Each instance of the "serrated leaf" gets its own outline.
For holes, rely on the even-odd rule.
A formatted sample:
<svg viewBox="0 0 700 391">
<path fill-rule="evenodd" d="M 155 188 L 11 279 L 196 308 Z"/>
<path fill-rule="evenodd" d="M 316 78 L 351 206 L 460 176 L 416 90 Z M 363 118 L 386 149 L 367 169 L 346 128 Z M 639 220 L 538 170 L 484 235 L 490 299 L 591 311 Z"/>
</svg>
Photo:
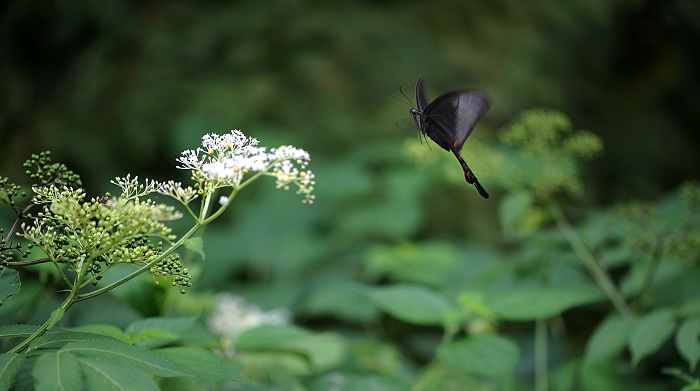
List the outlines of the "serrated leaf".
<svg viewBox="0 0 700 391">
<path fill-rule="evenodd" d="M 14 324 L 16 325 L 11 325 L 0 327 L 0 338 L 8 338 L 27 337 L 33 334 L 39 327 L 35 325 L 19 324 Z"/>
<path fill-rule="evenodd" d="M 73 331 L 61 330 L 57 330 L 52 332 L 47 333 L 33 341 L 27 351 L 31 351 L 39 349 L 58 349 L 69 343 L 82 341 L 97 340 L 106 340 L 110 338 L 102 335 L 96 334 Z"/>
<path fill-rule="evenodd" d="M 149 329 L 158 329 L 174 333 L 175 334 L 182 334 L 191 328 L 195 324 L 197 317 L 150 317 L 152 318 L 141 319 L 134 322 L 127 327 L 126 333 L 137 333 Z"/>
<path fill-rule="evenodd" d="M 457 341 L 453 341 L 442 345 L 438 349 L 438 356 L 447 365 L 458 371 L 491 378 L 503 378 L 514 374 L 515 367 L 519 359 L 519 350 L 516 344 L 505 338 L 493 335 L 483 335 Z"/>
<path fill-rule="evenodd" d="M 689 364 L 690 373 L 694 373 L 700 358 L 700 319 L 693 318 L 691 319 L 686 319 L 680 326 L 676 334 L 676 346 L 679 353 Z"/>
<path fill-rule="evenodd" d="M 398 285 L 388 287 L 374 288 L 368 292 L 368 296 L 373 303 L 378 307 L 398 319 L 411 323 L 422 325 L 442 325 L 445 321 L 445 317 L 450 308 L 446 300 L 441 296 L 428 289 L 421 286 L 411 285 Z"/>
<path fill-rule="evenodd" d="M 34 379 L 37 391 L 81 391 L 83 388 L 82 376 L 80 366 L 75 356 L 71 353 L 53 352 L 43 354 L 39 355 L 35 363 L 32 373 Z"/>
<path fill-rule="evenodd" d="M 543 319 L 560 314 L 564 311 L 581 305 L 593 303 L 604 299 L 604 295 L 600 290 L 586 287 L 578 288 L 556 288 L 536 289 L 500 292 L 487 296 L 486 302 L 495 315 L 497 319 L 517 321 L 526 321 Z"/>
<path fill-rule="evenodd" d="M 192 237 L 188 239 L 184 242 L 185 248 L 198 254 L 201 256 L 202 260 L 205 260 L 206 256 L 204 250 L 203 237 Z"/>
<path fill-rule="evenodd" d="M 606 319 L 597 327 L 587 345 L 583 364 L 587 366 L 607 361 L 622 351 L 626 345 L 631 331 L 635 323 L 618 315 L 612 315 Z"/>
<path fill-rule="evenodd" d="M 656 351 L 661 345 L 671 334 L 675 327 L 675 322 L 672 311 L 668 309 L 657 309 L 647 314 L 638 321 L 632 331 L 629 342 L 629 347 L 632 354 L 632 359 L 633 365 L 638 364 L 640 360 Z"/>
<path fill-rule="evenodd" d="M 132 367 L 128 366 L 116 365 L 112 362 L 93 357 L 77 356 L 77 358 L 85 375 L 86 389 L 92 390 L 109 391 L 130 391 L 134 390 L 145 391 L 159 391 L 159 388 L 153 380 L 143 372 Z"/>
<path fill-rule="evenodd" d="M 15 270 L 7 268 L 2 268 L 0 271 L 0 306 L 2 306 L 7 298 L 15 294 L 20 291 L 21 286 L 21 282 L 19 277 L 19 273 Z"/>
<path fill-rule="evenodd" d="M 118 327 L 114 325 L 110 324 L 89 324 L 73 327 L 68 330 L 78 332 L 96 334 L 104 336 L 109 337 L 123 341 L 127 341 L 127 337 L 125 336 L 123 331 Z"/>
<path fill-rule="evenodd" d="M 154 317 L 136 321 L 127 327 L 125 332 L 133 343 L 143 347 L 153 348 L 163 346 L 180 339 L 187 331 L 191 329 L 197 319 L 194 317 Z"/>
<path fill-rule="evenodd" d="M 177 376 L 181 376 L 186 374 L 177 369 L 174 365 L 163 358 L 148 350 L 141 348 L 116 340 L 95 340 L 91 341 L 86 341 L 70 343 L 61 349 L 62 352 L 71 352 L 80 357 L 88 357 L 100 359 L 104 362 L 110 362 L 114 365 L 119 366 L 127 366 L 138 369 L 146 373 L 164 377 Z"/>
<path fill-rule="evenodd" d="M 9 352 L 0 354 L 0 391 L 5 391 L 9 389 L 12 384 L 13 380 L 22 367 L 26 356 L 22 354 L 11 353 Z"/>
</svg>

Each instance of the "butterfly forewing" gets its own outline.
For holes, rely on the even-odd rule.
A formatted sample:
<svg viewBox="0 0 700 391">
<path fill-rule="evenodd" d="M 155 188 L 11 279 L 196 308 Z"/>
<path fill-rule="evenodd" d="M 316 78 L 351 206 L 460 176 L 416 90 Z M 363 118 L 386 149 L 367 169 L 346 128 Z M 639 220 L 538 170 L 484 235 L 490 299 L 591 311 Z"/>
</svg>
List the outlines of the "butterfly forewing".
<svg viewBox="0 0 700 391">
<path fill-rule="evenodd" d="M 428 105 L 427 99 L 423 88 L 423 78 L 421 77 L 417 79 L 416 86 L 416 101 L 418 108 L 419 111 L 422 111 L 426 109 Z"/>
<path fill-rule="evenodd" d="M 452 152 L 462 167 L 467 182 L 474 185 L 482 197 L 489 199 L 489 195 L 480 183 L 459 152 L 478 121 L 490 109 L 490 102 L 484 94 L 475 90 L 462 90 L 449 93 L 441 96 L 429 104 L 425 95 L 423 79 L 419 78 L 416 83 L 416 101 L 418 108 L 411 108 L 410 113 L 413 117 L 420 132 L 429 137 L 442 148 Z"/>
<path fill-rule="evenodd" d="M 424 131 L 444 149 L 459 151 L 478 121 L 490 108 L 490 102 L 483 93 L 475 90 L 464 90 L 446 94 L 441 96 L 427 106 L 423 111 Z"/>
</svg>

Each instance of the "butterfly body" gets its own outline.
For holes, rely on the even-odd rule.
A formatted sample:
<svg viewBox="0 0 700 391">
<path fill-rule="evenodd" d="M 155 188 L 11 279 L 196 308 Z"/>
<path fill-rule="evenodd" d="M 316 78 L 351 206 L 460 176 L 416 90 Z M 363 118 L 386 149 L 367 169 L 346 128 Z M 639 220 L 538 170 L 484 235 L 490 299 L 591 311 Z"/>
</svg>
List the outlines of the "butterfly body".
<svg viewBox="0 0 700 391">
<path fill-rule="evenodd" d="M 459 152 L 478 121 L 490 109 L 490 102 L 484 93 L 469 89 L 452 92 L 442 95 L 429 104 L 426 98 L 423 85 L 423 78 L 418 78 L 416 85 L 416 99 L 418 108 L 412 108 L 410 112 L 420 132 L 429 137 L 440 147 L 453 153 L 460 163 L 463 169 L 466 181 L 475 186 L 482 197 L 489 198 L 488 194 L 479 182 Z"/>
</svg>

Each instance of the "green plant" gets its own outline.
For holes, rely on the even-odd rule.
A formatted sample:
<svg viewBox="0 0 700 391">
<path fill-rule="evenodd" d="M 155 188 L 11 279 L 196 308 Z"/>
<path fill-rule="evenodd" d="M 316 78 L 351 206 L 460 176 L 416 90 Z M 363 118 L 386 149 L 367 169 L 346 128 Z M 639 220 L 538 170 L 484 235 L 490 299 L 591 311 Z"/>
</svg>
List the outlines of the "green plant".
<svg viewBox="0 0 700 391">
<path fill-rule="evenodd" d="M 22 340 L 1 356 L 0 389 L 8 389 L 13 382 L 18 389 L 47 389 L 57 387 L 68 389 L 156 389 L 156 384 L 150 377 L 194 376 L 219 383 L 238 378 L 236 372 L 224 371 L 225 362 L 208 351 L 185 346 L 179 347 L 167 346 L 153 352 L 136 347 L 160 347 L 181 337 L 192 326 L 192 320 L 165 319 L 131 324 L 125 333 L 113 328 L 93 327 L 68 331 L 53 329 L 74 304 L 102 295 L 146 272 L 151 273 L 155 282 L 166 281 L 183 293 L 193 284 L 189 270 L 181 263 L 178 251 L 184 247 L 203 256 L 202 239 L 193 235 L 224 213 L 239 192 L 264 175 L 274 177 L 278 188 L 296 187 L 306 202 L 313 202 L 314 175 L 307 167 L 309 156 L 306 151 L 288 145 L 268 150 L 258 146 L 258 141 L 236 130 L 224 135 L 206 134 L 200 148 L 183 151 L 178 168 L 191 170 L 192 188 L 175 181 L 160 182 L 128 176 L 111 181 L 122 191 L 117 195 L 107 194 L 87 200 L 78 176 L 61 164 L 52 163 L 48 153 L 32 156 L 25 165 L 29 177 L 35 181 L 31 188 L 34 195 L 26 207 L 19 207 L 15 198 L 26 194 L 4 177 L 0 183 L 0 199 L 9 205 L 16 215 L 15 221 L 0 242 L 0 277 L 2 281 L 2 304 L 20 290 L 19 273 L 13 269 L 45 264 L 51 265 L 65 295 L 62 302 L 41 326 L 15 325 L 0 328 L 0 338 L 18 338 Z M 191 228 L 178 237 L 167 224 L 184 216 L 174 208 L 147 198 L 155 194 L 167 196 L 179 202 L 193 222 Z M 107 283 L 101 281 L 125 264 L 134 270 Z M 207 370 L 193 371 L 190 365 L 194 356 L 212 367 Z M 42 254 L 38 259 L 14 260 L 14 252 L 25 258 L 38 249 Z M 26 251 L 20 242 L 11 242 L 17 236 L 29 242 Z M 30 381 L 22 375 L 31 373 L 34 380 Z"/>
</svg>

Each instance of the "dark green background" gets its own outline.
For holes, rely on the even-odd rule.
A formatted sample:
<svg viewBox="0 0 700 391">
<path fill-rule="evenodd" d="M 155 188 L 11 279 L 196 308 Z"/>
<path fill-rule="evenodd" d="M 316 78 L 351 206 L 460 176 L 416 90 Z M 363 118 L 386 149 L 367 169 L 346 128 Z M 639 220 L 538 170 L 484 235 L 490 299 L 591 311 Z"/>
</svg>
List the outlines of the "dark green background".
<svg viewBox="0 0 700 391">
<path fill-rule="evenodd" d="M 182 149 L 192 147 L 203 133 L 239 128 L 269 144 L 287 141 L 308 149 L 314 157 L 336 159 L 384 139 L 397 142 L 415 135 L 412 125 L 397 129 L 394 122 L 407 114 L 408 107 L 385 94 L 402 86 L 411 95 L 416 77 L 425 76 L 431 98 L 454 88 L 479 87 L 493 96 L 493 108 L 474 135 L 489 141 L 491 131 L 509 121 L 520 110 L 540 105 L 559 109 L 571 116 L 576 127 L 593 131 L 605 139 L 606 155 L 592 166 L 589 185 L 598 200 L 607 202 L 621 198 L 651 196 L 697 174 L 700 164 L 698 127 L 700 123 L 697 71 L 700 15 L 696 1 L 541 1 L 331 2 L 289 0 L 256 2 L 201 1 L 195 2 L 7 1 L 0 6 L 0 148 L 4 173 L 31 152 L 48 149 L 91 180 L 128 172 L 169 176 L 173 159 Z"/>
<path fill-rule="evenodd" d="M 293 309 L 298 323 L 317 330 L 362 328 L 353 322 L 376 321 L 377 312 L 359 303 L 339 303 L 351 321 L 315 317 L 298 304 L 318 298 L 311 287 L 354 279 L 384 283 L 365 266 L 389 245 L 395 250 L 416 243 L 428 253 L 458 258 L 475 267 L 495 262 L 492 249 L 508 251 L 510 244 L 499 226 L 497 208 L 504 192 L 486 159 L 472 159 L 474 141 L 465 143 L 464 156 L 492 197 L 484 201 L 469 184 L 448 182 L 442 171 L 405 157 L 405 141 L 418 138 L 406 104 L 389 97 L 401 86 L 412 100 L 416 77 L 425 76 L 430 99 L 452 89 L 472 87 L 487 91 L 494 103 L 472 136 L 484 145 L 497 146 L 496 132 L 526 108 L 549 107 L 570 115 L 575 129 L 588 129 L 604 140 L 604 154 L 584 167 L 585 192 L 580 200 L 565 198 L 579 217 L 620 201 L 658 198 L 700 173 L 700 55 L 700 4 L 696 1 L 571 0 L 417 1 L 338 2 L 277 0 L 269 1 L 113 1 L 5 1 L 0 4 L 0 173 L 18 181 L 22 163 L 29 154 L 45 150 L 80 174 L 90 195 L 116 190 L 108 179 L 129 174 L 158 179 L 187 179 L 187 173 L 174 169 L 181 150 L 196 148 L 203 133 L 240 129 L 271 147 L 288 143 L 308 150 L 312 157 L 310 168 L 317 173 L 317 202 L 309 207 L 291 192 L 273 191 L 272 180 L 245 190 L 225 218 L 204 232 L 206 262 L 194 262 L 195 288 L 204 291 L 231 290 L 267 308 L 286 306 Z M 141 316 L 166 314 L 149 284 L 130 298 Z M 396 344 L 412 345 L 411 358 L 429 359 L 436 336 L 420 330 Z M 598 322 L 583 311 L 573 322 L 587 337 Z M 432 145 L 432 155 L 452 159 L 447 153 Z M 555 347 L 562 356 L 578 343 Z M 106 315 L 85 312 L 84 322 Z M 462 175 L 457 161 L 450 161 L 458 177 Z M 648 371 L 658 377 L 658 367 Z"/>
</svg>

